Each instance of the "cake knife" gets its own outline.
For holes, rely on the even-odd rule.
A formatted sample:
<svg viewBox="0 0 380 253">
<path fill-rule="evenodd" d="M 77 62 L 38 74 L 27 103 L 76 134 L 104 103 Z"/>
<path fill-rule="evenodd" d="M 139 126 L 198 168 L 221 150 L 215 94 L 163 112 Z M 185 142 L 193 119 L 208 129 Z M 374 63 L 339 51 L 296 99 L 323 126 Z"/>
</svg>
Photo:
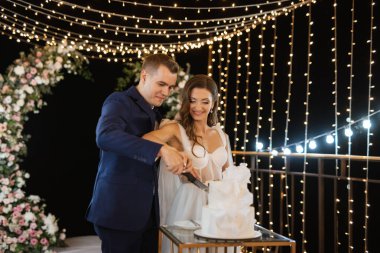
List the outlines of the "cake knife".
<svg viewBox="0 0 380 253">
<path fill-rule="evenodd" d="M 207 192 L 209 191 L 209 187 L 205 184 L 192 175 L 191 173 L 187 172 L 186 173 L 182 173 L 182 175 L 186 176 L 189 181 L 194 184 L 199 188 L 204 191 Z"/>
</svg>

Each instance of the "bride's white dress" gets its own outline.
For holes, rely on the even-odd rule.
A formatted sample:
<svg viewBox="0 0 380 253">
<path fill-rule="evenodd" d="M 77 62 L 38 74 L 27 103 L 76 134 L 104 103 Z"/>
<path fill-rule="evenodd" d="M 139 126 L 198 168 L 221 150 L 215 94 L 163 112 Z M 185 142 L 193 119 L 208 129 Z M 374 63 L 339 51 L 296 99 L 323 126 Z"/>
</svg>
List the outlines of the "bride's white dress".
<svg viewBox="0 0 380 253">
<path fill-rule="evenodd" d="M 161 225 L 173 225 L 177 221 L 192 220 L 200 222 L 201 218 L 202 207 L 207 203 L 207 193 L 198 188 L 193 184 L 181 179 L 167 170 L 163 161 L 161 160 L 159 176 L 159 183 L 160 221 Z M 197 144 L 193 147 L 192 143 L 189 139 L 183 127 L 178 123 L 180 130 L 182 143 L 184 152 L 192 159 L 193 167 L 198 169 L 201 181 L 205 183 L 211 180 L 221 180 L 222 176 L 222 170 L 223 166 L 228 160 L 230 165 L 232 164 L 232 158 L 231 153 L 226 151 L 227 139 L 225 134 L 221 129 L 219 124 L 213 127 L 217 130 L 223 144 L 210 153 L 201 146 Z M 166 253 L 168 246 L 164 239 L 163 246 L 164 244 L 163 253 Z"/>
</svg>

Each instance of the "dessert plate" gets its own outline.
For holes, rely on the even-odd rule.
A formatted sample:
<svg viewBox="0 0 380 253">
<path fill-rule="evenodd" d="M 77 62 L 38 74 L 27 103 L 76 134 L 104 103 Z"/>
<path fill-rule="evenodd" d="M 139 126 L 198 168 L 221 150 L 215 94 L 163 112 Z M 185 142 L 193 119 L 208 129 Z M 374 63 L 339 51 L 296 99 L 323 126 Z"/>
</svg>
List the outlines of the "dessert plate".
<svg viewBox="0 0 380 253">
<path fill-rule="evenodd" d="M 231 236 L 227 238 L 225 237 L 221 237 L 214 235 L 212 235 L 202 232 L 202 230 L 201 229 L 194 231 L 194 233 L 197 236 L 210 239 L 229 240 L 235 240 L 250 239 L 259 237 L 262 235 L 260 231 L 252 231 L 251 233 L 243 235 Z"/>
<path fill-rule="evenodd" d="M 191 220 L 181 220 L 183 221 L 178 221 L 174 222 L 174 225 L 183 229 L 193 230 L 197 230 L 201 228 L 201 227 L 198 223 Z"/>
</svg>

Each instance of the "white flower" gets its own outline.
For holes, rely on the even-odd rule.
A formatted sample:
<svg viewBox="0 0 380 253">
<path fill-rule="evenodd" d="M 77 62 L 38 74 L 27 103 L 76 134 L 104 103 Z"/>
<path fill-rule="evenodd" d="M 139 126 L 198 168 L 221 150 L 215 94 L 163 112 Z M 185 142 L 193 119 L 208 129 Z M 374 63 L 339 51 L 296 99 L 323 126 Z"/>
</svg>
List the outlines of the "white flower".
<svg viewBox="0 0 380 253">
<path fill-rule="evenodd" d="M 178 85 L 179 88 L 183 89 L 186 83 L 186 80 L 183 80 L 179 82 Z"/>
<path fill-rule="evenodd" d="M 12 100 L 11 96 L 8 96 L 4 98 L 3 103 L 5 104 L 9 104 L 13 101 Z"/>
<path fill-rule="evenodd" d="M 36 215 L 35 217 L 34 213 L 30 212 L 26 212 L 24 215 L 24 218 L 26 222 L 32 221 L 36 219 Z"/>
<path fill-rule="evenodd" d="M 19 76 L 23 75 L 25 72 L 25 70 L 23 66 L 18 66 L 14 68 L 14 73 Z"/>
<path fill-rule="evenodd" d="M 58 231 L 58 227 L 57 225 L 55 216 L 51 214 L 47 214 L 49 215 L 43 219 L 45 225 L 43 227 L 46 231 L 48 234 L 53 235 Z"/>
<path fill-rule="evenodd" d="M 54 67 L 55 70 L 58 71 L 62 68 L 62 64 L 59 62 L 55 62 Z"/>
<path fill-rule="evenodd" d="M 26 85 L 25 89 L 24 87 L 25 91 L 29 94 L 32 94 L 34 91 L 33 87 L 32 87 L 28 85 Z"/>
<path fill-rule="evenodd" d="M 38 68 L 43 68 L 43 63 L 42 62 L 38 62 L 35 66 Z"/>
<path fill-rule="evenodd" d="M 23 99 L 19 99 L 17 102 L 17 105 L 20 107 L 24 106 L 25 102 Z"/>
<path fill-rule="evenodd" d="M 38 84 L 42 84 L 43 82 L 43 81 L 40 76 L 36 76 L 34 79 L 37 83 Z"/>
<path fill-rule="evenodd" d="M 30 201 L 31 201 L 35 204 L 39 202 L 40 202 L 40 197 L 36 195 L 31 195 L 28 197 Z"/>
</svg>

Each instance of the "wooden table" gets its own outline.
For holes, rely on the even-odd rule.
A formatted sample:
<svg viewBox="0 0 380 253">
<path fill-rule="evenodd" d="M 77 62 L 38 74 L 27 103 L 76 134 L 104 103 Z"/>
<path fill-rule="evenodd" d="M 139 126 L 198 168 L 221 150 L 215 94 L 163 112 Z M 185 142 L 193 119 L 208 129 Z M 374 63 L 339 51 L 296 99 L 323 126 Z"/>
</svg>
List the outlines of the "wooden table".
<svg viewBox="0 0 380 253">
<path fill-rule="evenodd" d="M 256 238 L 248 239 L 239 239 L 235 240 L 227 239 L 213 239 L 201 237 L 194 235 L 194 230 L 189 230 L 181 228 L 174 226 L 170 226 L 162 225 L 159 230 L 159 253 L 161 253 L 162 247 L 162 240 L 164 236 L 168 238 L 170 242 L 171 246 L 171 252 L 173 252 L 173 245 L 177 245 L 178 253 L 186 252 L 190 252 L 190 249 L 210 248 L 223 247 L 234 247 L 235 249 L 240 246 L 245 248 L 249 247 L 253 247 L 253 252 L 257 252 L 256 251 L 258 247 L 286 246 L 290 247 L 290 253 L 296 253 L 296 242 L 291 239 L 276 233 L 270 231 L 258 225 L 255 225 L 255 230 L 261 231 L 261 236 Z"/>
</svg>

